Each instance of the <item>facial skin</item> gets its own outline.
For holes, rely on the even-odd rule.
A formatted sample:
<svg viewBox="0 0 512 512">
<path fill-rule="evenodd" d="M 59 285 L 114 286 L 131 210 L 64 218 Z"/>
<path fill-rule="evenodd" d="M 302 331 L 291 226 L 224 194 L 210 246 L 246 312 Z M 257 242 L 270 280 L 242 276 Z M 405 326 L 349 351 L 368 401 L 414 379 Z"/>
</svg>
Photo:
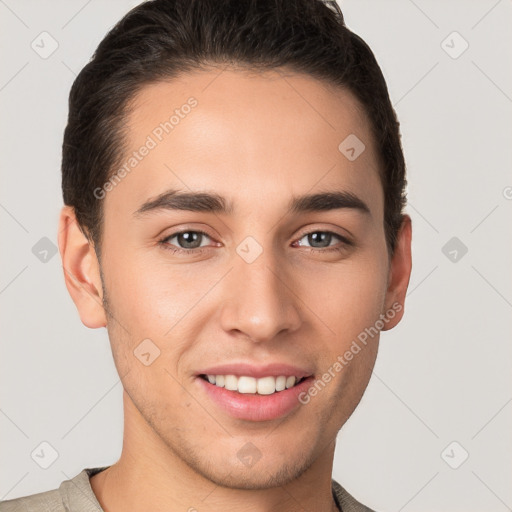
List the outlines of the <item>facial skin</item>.
<svg viewBox="0 0 512 512">
<path fill-rule="evenodd" d="M 157 126 L 193 96 L 198 104 L 104 199 L 101 270 L 93 248 L 79 230 L 70 207 L 62 208 L 59 243 L 67 286 L 86 327 L 107 327 L 115 363 L 124 388 L 125 429 L 122 456 L 116 464 L 91 479 L 92 487 L 106 511 L 183 510 L 193 507 L 200 511 L 242 510 L 335 510 L 330 490 L 336 434 L 356 407 L 368 383 L 377 353 L 377 335 L 310 402 L 275 420 L 255 421 L 236 419 L 217 406 L 204 391 L 196 375 L 199 369 L 219 364 L 244 362 L 255 365 L 277 362 L 309 368 L 317 379 L 347 350 L 354 339 L 397 302 L 403 306 L 411 269 L 411 221 L 406 215 L 392 260 L 387 251 L 383 224 L 384 200 L 369 122 L 351 92 L 333 88 L 309 76 L 273 71 L 259 74 L 229 69 L 189 73 L 177 79 L 146 86 L 136 97 L 128 122 L 127 155 L 140 147 Z M 134 214 L 144 203 L 168 190 L 217 193 L 233 204 L 232 213 L 163 210 Z M 287 214 L 291 197 L 327 191 L 350 191 L 368 205 L 370 214 L 351 208 Z M 200 239 L 202 252 L 173 254 L 158 241 L 179 231 L 206 231 L 209 235 Z M 352 163 L 337 148 L 349 134 L 355 134 L 367 147 Z M 160 350 L 160 356 L 147 367 L 133 354 L 137 346 L 148 337 Z M 235 250 L 250 235 L 263 251 L 249 264 Z M 251 468 L 243 464 L 236 454 L 250 441 L 262 455 Z M 322 244 L 306 234 L 329 231 L 354 242 L 348 246 L 335 236 Z M 188 252 L 183 239 L 174 236 L 166 244 Z M 402 319 L 403 308 L 383 328 L 390 329 Z"/>
</svg>

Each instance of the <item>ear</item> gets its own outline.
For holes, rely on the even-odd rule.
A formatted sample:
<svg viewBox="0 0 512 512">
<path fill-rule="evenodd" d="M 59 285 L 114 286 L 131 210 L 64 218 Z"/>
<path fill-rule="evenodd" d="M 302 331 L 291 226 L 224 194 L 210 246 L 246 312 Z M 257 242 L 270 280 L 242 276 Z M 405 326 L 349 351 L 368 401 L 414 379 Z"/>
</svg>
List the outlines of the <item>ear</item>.
<svg viewBox="0 0 512 512">
<path fill-rule="evenodd" d="M 405 298 L 412 268 L 411 248 L 412 230 L 412 222 L 409 215 L 405 215 L 397 236 L 397 241 L 394 253 L 391 259 L 388 280 L 388 286 L 386 294 L 385 307 L 384 315 L 389 311 L 394 311 L 395 315 L 387 322 L 382 330 L 387 330 L 391 329 L 397 325 L 403 317 L 405 304 Z"/>
<path fill-rule="evenodd" d="M 106 326 L 107 322 L 102 300 L 103 296 L 99 263 L 93 246 L 81 231 L 75 216 L 74 209 L 69 206 L 65 206 L 60 210 L 58 242 L 66 286 L 78 310 L 82 323 L 90 328 L 97 328 Z"/>
</svg>

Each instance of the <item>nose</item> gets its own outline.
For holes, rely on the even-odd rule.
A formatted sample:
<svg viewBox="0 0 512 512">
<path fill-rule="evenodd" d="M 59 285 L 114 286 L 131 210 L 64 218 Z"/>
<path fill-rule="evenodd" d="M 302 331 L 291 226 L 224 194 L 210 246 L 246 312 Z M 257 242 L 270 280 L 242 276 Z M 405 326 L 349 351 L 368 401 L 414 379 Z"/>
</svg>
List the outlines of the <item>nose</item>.
<svg viewBox="0 0 512 512">
<path fill-rule="evenodd" d="M 293 280 L 282 264 L 278 264 L 271 250 L 264 250 L 256 260 L 249 263 L 236 254 L 234 258 L 234 267 L 227 277 L 224 284 L 221 318 L 222 328 L 227 332 L 242 334 L 248 337 L 254 342 L 262 342 L 274 339 L 278 334 L 297 330 L 302 322 L 300 311 L 300 300 L 293 290 Z"/>
</svg>

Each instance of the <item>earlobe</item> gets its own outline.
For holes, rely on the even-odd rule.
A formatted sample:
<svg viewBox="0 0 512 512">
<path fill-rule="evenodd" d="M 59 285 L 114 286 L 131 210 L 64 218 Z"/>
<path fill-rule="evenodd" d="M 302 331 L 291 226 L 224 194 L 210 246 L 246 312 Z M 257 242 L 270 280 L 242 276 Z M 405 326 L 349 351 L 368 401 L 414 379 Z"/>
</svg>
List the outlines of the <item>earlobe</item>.
<svg viewBox="0 0 512 512">
<path fill-rule="evenodd" d="M 407 292 L 412 266 L 411 248 L 412 232 L 412 221 L 409 215 L 405 215 L 397 237 L 397 241 L 394 253 L 390 263 L 388 286 L 386 294 L 385 309 L 383 313 L 389 319 L 382 330 L 389 330 L 396 326 L 402 318 L 404 313 L 406 292 Z"/>
<path fill-rule="evenodd" d="M 99 263 L 93 246 L 81 231 L 76 219 L 74 208 L 65 205 L 61 210 L 59 222 L 58 244 L 61 257 L 65 283 L 69 293 L 78 310 L 82 323 L 91 329 L 107 326 L 106 316 L 103 306 L 101 277 Z"/>
</svg>

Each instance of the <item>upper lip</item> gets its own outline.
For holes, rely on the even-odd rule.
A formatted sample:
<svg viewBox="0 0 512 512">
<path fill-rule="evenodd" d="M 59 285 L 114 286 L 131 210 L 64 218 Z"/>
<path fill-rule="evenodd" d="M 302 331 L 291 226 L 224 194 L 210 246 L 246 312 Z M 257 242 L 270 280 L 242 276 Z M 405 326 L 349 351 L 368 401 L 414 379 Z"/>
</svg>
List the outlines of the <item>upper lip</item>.
<svg viewBox="0 0 512 512">
<path fill-rule="evenodd" d="M 274 363 L 260 366 L 239 362 L 241 363 L 224 364 L 205 368 L 197 372 L 197 375 L 225 375 L 248 376 L 256 378 L 260 378 L 268 376 L 294 376 L 298 379 L 311 376 L 314 373 L 305 368 L 283 363 Z"/>
</svg>

